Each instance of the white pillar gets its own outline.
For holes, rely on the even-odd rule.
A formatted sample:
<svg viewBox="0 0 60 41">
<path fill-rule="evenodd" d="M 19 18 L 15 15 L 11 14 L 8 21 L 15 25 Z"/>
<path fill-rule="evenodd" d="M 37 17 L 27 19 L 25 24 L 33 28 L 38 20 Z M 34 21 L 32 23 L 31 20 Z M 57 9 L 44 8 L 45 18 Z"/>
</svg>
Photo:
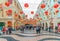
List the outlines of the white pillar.
<svg viewBox="0 0 60 41">
<path fill-rule="evenodd" d="M 55 33 L 55 27 L 57 22 L 55 17 L 53 20 L 53 24 L 54 28 L 53 26 L 53 30 Z"/>
<path fill-rule="evenodd" d="M 13 30 L 15 28 L 14 25 L 14 19 L 12 19 L 12 22 L 13 26 L 12 24 Z"/>
<path fill-rule="evenodd" d="M 46 28 L 46 22 L 44 22 L 44 31 Z"/>
<path fill-rule="evenodd" d="M 53 32 L 55 32 L 55 23 L 53 23 Z"/>
<path fill-rule="evenodd" d="M 49 21 L 48 19 L 47 23 L 48 29 L 49 32 L 49 25 L 50 27 Z"/>
</svg>

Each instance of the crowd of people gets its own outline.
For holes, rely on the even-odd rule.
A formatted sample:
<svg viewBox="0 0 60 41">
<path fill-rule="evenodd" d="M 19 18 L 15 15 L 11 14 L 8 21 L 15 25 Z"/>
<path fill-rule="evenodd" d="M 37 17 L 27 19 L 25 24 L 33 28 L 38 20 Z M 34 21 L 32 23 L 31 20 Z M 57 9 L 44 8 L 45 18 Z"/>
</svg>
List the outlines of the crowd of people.
<svg viewBox="0 0 60 41">
<path fill-rule="evenodd" d="M 7 27 L 3 26 L 1 31 L 3 35 L 4 34 L 11 34 L 12 32 L 12 27 L 10 26 Z"/>
<path fill-rule="evenodd" d="M 45 28 L 39 25 L 33 26 L 34 25 L 30 26 L 23 25 L 19 27 L 18 26 L 18 30 L 20 30 L 23 34 L 25 30 L 35 30 L 37 34 L 40 34 L 42 29 L 43 31 L 44 29 Z M 12 34 L 12 27 L 11 26 L 5 27 L 4 25 L 2 30 L 3 34 Z M 49 32 L 52 32 L 53 28 L 51 26 L 48 28 L 46 28 L 46 32 L 47 31 L 49 30 Z M 58 29 L 57 27 L 55 28 L 56 30 L 57 33 L 57 29 Z M 1 34 L 1 30 L 0 32 Z M 17 32 L 17 29 L 16 30 Z"/>
<path fill-rule="evenodd" d="M 19 27 L 18 26 L 18 30 L 17 28 L 16 31 L 20 30 L 23 34 L 25 30 L 35 30 L 38 35 L 41 31 L 41 26 L 35 26 L 37 27 L 31 26 L 27 26 L 23 25 Z M 10 26 L 7 27 L 3 26 L 1 32 L 0 30 L 0 34 L 2 32 L 4 34 L 12 34 L 12 27 Z"/>
<path fill-rule="evenodd" d="M 27 26 L 24 25 L 20 26 L 20 32 L 21 30 L 23 34 L 25 30 L 35 30 L 37 34 L 40 34 L 41 30 L 42 27 L 40 26 L 34 26 L 36 27 L 32 26 Z"/>
<path fill-rule="evenodd" d="M 24 26 L 24 25 L 20 27 L 22 32 L 24 32 L 24 29 L 28 30 L 32 30 L 31 29 L 36 31 L 37 34 L 40 34 L 42 30 L 43 31 L 54 32 L 53 29 L 53 27 L 52 26 L 48 27 L 45 27 L 45 28 L 40 25 L 36 25 L 35 27 L 33 26 L 28 27 L 30 26 Z M 58 27 L 55 27 L 55 33 L 59 32 L 58 31 Z"/>
</svg>

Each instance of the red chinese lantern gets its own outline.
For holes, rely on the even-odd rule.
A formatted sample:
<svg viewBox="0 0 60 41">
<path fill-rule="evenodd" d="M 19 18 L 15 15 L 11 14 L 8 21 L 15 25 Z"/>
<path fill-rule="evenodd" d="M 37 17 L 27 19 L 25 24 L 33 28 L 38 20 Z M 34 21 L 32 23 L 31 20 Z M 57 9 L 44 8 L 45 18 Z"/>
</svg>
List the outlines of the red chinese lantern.
<svg viewBox="0 0 60 41">
<path fill-rule="evenodd" d="M 41 4 L 41 6 L 40 6 L 42 9 L 46 7 L 46 5 L 45 4 Z"/>
<path fill-rule="evenodd" d="M 53 8 L 54 6 L 54 8 L 58 8 L 59 4 L 54 4 Z"/>
<path fill-rule="evenodd" d="M 17 15 L 19 14 L 15 14 L 15 17 L 19 16 Z"/>
<path fill-rule="evenodd" d="M 38 16 L 38 14 L 35 15 Z"/>
<path fill-rule="evenodd" d="M 20 14 L 23 14 L 23 11 L 20 11 Z"/>
<path fill-rule="evenodd" d="M 10 9 L 6 11 L 7 15 L 12 15 L 12 10 Z"/>
<path fill-rule="evenodd" d="M 10 2 L 6 2 L 5 4 L 6 6 L 10 6 Z"/>
<path fill-rule="evenodd" d="M 31 14 L 34 14 L 34 11 L 31 11 Z"/>
<path fill-rule="evenodd" d="M 48 11 L 45 11 L 45 15 L 48 15 Z"/>
<path fill-rule="evenodd" d="M 10 9 L 7 11 L 10 13 L 12 13 L 12 10 Z"/>
<path fill-rule="evenodd" d="M 24 6 L 26 8 L 30 7 L 29 6 L 28 3 L 25 3 Z"/>
<path fill-rule="evenodd" d="M 54 11 L 57 13 L 60 11 L 58 10 Z"/>
</svg>

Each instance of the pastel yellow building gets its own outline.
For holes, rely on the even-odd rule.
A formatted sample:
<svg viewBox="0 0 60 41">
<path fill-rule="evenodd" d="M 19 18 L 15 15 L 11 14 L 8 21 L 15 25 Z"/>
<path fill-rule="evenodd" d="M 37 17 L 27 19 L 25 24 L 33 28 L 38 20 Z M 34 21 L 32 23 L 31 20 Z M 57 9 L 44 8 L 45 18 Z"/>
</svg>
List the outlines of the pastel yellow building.
<svg viewBox="0 0 60 41">
<path fill-rule="evenodd" d="M 4 24 L 3 27 L 5 24 L 6 27 L 10 25 L 11 26 L 14 28 L 16 25 L 17 24 L 18 25 L 20 21 L 18 20 L 22 17 L 23 19 L 24 15 L 25 14 L 20 14 L 20 10 L 21 12 L 22 10 L 21 6 L 17 0 L 11 0 L 9 1 L 12 3 L 8 4 L 7 5 L 8 5 L 10 6 L 6 6 L 6 5 L 6 1 L 7 3 L 9 0 L 0 0 L 0 24 Z M 8 11 L 9 9 L 10 13 L 6 11 Z M 12 12 L 12 13 L 11 14 L 11 12 Z"/>
</svg>

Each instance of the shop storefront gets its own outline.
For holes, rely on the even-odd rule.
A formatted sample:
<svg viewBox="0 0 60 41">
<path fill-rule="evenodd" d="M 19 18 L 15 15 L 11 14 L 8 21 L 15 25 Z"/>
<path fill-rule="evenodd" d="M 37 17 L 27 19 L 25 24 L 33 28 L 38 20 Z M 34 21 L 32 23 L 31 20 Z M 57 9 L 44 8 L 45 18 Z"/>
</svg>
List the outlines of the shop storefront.
<svg viewBox="0 0 60 41">
<path fill-rule="evenodd" d="M 0 30 L 4 29 L 3 28 L 4 25 L 5 27 L 5 22 L 0 22 Z"/>
</svg>

